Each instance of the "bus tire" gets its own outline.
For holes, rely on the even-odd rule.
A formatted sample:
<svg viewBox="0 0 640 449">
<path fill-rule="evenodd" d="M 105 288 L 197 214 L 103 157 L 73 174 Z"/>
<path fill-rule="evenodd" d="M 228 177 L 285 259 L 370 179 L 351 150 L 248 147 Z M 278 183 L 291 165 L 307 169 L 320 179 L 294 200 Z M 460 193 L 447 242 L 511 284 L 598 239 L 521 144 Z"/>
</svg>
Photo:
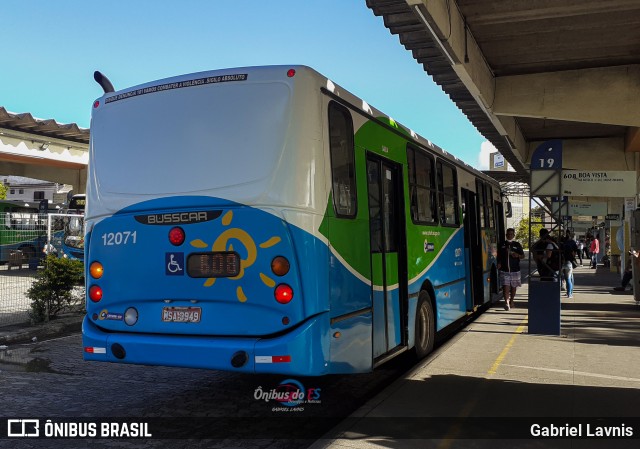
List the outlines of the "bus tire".
<svg viewBox="0 0 640 449">
<path fill-rule="evenodd" d="M 29 260 L 35 257 L 36 253 L 36 249 L 32 246 L 22 246 L 18 248 L 20 249 L 18 250 L 22 251 L 23 257 L 23 262 L 24 264 L 29 263 Z"/>
<path fill-rule="evenodd" d="M 416 309 L 415 326 L 415 356 L 419 360 L 425 357 L 433 350 L 435 337 L 435 323 L 433 309 L 429 294 L 425 291 L 421 291 L 418 300 L 418 304 Z"/>
</svg>

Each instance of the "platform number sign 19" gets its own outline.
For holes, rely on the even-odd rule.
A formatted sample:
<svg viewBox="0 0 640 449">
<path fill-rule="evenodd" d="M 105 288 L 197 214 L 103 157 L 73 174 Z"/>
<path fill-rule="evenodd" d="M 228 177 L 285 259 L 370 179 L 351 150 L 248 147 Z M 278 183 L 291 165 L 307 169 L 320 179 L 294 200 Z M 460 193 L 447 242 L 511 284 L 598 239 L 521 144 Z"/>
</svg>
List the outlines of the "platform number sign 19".
<svg viewBox="0 0 640 449">
<path fill-rule="evenodd" d="M 546 158 L 543 158 L 539 159 L 539 168 L 553 168 L 554 166 L 555 159 L 554 158 L 550 158 L 544 159 Z"/>
<path fill-rule="evenodd" d="M 562 140 L 550 140 L 539 145 L 534 152 L 531 161 L 531 169 L 543 170 L 556 169 L 562 169 Z"/>
</svg>

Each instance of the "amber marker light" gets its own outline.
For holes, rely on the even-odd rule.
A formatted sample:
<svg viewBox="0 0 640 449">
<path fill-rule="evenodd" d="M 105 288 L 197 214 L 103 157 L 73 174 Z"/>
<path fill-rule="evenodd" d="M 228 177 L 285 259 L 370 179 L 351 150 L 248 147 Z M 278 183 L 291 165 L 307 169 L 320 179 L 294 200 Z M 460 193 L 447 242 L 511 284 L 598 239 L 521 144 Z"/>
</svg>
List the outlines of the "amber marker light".
<svg viewBox="0 0 640 449">
<path fill-rule="evenodd" d="M 290 268 L 290 263 L 285 257 L 281 256 L 277 256 L 272 260 L 271 265 L 271 269 L 274 274 L 278 276 L 284 276 L 289 272 Z"/>
<path fill-rule="evenodd" d="M 102 264 L 96 261 L 90 264 L 90 274 L 92 278 L 96 279 L 100 279 L 103 275 L 104 271 Z"/>
</svg>

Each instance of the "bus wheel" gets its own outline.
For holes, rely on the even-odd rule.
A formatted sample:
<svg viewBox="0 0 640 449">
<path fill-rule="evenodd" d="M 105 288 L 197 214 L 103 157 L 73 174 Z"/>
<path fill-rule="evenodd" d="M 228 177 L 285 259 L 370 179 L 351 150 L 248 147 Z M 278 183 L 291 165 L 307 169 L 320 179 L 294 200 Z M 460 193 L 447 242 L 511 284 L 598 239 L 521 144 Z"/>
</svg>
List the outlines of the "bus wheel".
<svg viewBox="0 0 640 449">
<path fill-rule="evenodd" d="M 34 247 L 30 246 L 23 246 L 18 249 L 23 252 L 22 253 L 23 264 L 29 263 L 29 260 L 35 257 L 36 252 Z"/>
<path fill-rule="evenodd" d="M 417 359 L 421 359 L 430 353 L 433 349 L 435 337 L 435 326 L 433 309 L 428 292 L 421 291 L 419 297 L 416 311 L 415 328 L 415 353 Z"/>
</svg>

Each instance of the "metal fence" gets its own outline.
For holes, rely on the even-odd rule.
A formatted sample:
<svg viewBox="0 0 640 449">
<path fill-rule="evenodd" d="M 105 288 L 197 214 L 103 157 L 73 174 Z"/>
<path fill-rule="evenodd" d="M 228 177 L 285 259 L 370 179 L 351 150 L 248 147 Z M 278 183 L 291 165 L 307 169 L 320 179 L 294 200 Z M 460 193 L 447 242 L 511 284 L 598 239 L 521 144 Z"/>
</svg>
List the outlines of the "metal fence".
<svg viewBox="0 0 640 449">
<path fill-rule="evenodd" d="M 5 213 L 0 215 L 0 326 L 30 322 L 31 301 L 26 294 L 35 280 L 38 270 L 43 268 L 45 253 L 52 253 L 60 257 L 83 258 L 83 217 L 78 215 L 58 214 L 27 214 Z"/>
</svg>

